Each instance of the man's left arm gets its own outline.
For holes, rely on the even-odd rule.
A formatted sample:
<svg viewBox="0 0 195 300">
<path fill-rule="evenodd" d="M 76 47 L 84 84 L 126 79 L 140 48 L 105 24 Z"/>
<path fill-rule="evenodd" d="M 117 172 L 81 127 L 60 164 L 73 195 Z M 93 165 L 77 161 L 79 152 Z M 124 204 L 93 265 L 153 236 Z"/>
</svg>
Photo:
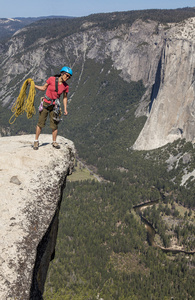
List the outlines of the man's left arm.
<svg viewBox="0 0 195 300">
<path fill-rule="evenodd" d="M 67 100 L 67 94 L 65 91 L 63 94 L 63 101 L 64 111 L 64 115 L 67 115 L 68 114 L 67 107 L 68 98 Z"/>
</svg>

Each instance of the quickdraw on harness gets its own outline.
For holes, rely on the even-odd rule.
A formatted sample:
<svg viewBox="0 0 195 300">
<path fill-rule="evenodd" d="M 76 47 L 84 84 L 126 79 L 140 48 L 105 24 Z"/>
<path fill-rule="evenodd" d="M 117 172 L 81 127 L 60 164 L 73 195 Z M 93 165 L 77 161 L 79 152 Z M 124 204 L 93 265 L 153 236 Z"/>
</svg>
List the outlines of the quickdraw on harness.
<svg viewBox="0 0 195 300">
<path fill-rule="evenodd" d="M 34 105 L 34 100 L 36 92 L 35 89 L 35 85 L 34 81 L 30 78 L 24 82 L 19 95 L 17 99 L 13 105 L 11 109 L 11 110 L 13 113 L 9 121 L 10 124 L 13 124 L 18 116 L 24 113 L 25 111 L 27 114 L 27 118 L 29 119 L 33 117 L 33 116 L 36 112 Z M 30 82 L 30 87 L 28 96 L 28 98 L 26 93 L 27 87 Z M 12 122 L 12 118 L 15 117 L 15 118 Z"/>
</svg>

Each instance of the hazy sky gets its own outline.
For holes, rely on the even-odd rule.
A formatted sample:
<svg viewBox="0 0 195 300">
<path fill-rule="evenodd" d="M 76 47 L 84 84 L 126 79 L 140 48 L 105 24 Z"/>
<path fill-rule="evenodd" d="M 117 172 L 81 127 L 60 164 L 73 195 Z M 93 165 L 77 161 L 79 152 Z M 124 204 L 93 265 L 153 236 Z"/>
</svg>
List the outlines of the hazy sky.
<svg viewBox="0 0 195 300">
<path fill-rule="evenodd" d="M 62 0 L 32 0 L 28 1 L 24 0 L 0 0 L 0 18 L 28 17 L 34 17 L 55 15 L 72 16 L 78 17 L 82 16 L 86 16 L 90 14 L 97 13 L 108 12 L 123 11 L 145 9 L 153 9 L 157 8 L 162 9 L 168 9 L 188 7 L 195 7 L 195 0 L 72 0 L 68 1 Z"/>
</svg>

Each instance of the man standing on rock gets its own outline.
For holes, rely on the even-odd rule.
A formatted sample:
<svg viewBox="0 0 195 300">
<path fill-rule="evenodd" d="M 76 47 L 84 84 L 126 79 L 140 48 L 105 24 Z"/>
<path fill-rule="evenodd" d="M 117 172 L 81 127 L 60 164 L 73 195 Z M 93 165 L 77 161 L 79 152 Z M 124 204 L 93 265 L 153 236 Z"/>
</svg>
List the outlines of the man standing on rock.
<svg viewBox="0 0 195 300">
<path fill-rule="evenodd" d="M 52 130 L 52 137 L 53 141 L 52 144 L 54 148 L 59 149 L 60 145 L 56 141 L 58 130 L 58 122 L 59 124 L 61 114 L 59 98 L 63 93 L 64 116 L 68 114 L 67 109 L 67 95 L 69 91 L 69 86 L 66 81 L 71 78 L 73 73 L 70 67 L 65 66 L 60 70 L 60 74 L 53 76 L 48 78 L 45 84 L 42 86 L 35 85 L 35 89 L 36 88 L 41 91 L 46 91 L 45 96 L 44 94 L 43 100 L 39 108 L 39 117 L 36 129 L 35 139 L 33 149 L 37 151 L 39 147 L 39 143 L 38 139 L 42 129 L 45 125 L 47 119 L 48 113 L 50 118 L 50 127 Z"/>
</svg>

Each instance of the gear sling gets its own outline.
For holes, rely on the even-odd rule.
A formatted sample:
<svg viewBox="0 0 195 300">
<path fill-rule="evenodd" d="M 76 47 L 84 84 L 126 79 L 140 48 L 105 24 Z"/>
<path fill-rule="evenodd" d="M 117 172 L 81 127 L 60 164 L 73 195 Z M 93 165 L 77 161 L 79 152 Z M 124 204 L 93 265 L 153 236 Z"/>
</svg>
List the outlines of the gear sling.
<svg viewBox="0 0 195 300">
<path fill-rule="evenodd" d="M 55 99 L 50 99 L 48 96 L 44 95 L 44 98 L 51 102 L 46 109 L 52 105 L 53 105 L 54 100 L 55 102 L 55 104 L 53 109 L 54 113 L 54 117 L 53 118 L 56 122 L 60 122 L 62 120 L 61 117 L 61 111 L 60 102 L 59 98 Z M 55 91 L 58 92 L 58 77 L 55 77 Z"/>
</svg>

